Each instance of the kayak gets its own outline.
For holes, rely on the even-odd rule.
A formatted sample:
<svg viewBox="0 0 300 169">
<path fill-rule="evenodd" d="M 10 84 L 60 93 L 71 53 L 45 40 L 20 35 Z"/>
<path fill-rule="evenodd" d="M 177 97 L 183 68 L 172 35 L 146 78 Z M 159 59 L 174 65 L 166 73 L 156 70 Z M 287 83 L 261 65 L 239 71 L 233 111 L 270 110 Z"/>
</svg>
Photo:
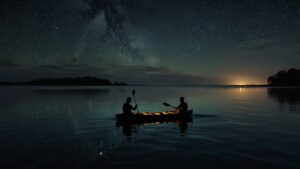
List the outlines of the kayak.
<svg viewBox="0 0 300 169">
<path fill-rule="evenodd" d="M 129 115 L 124 115 L 123 113 L 117 114 L 116 115 L 117 122 L 120 124 L 141 124 L 145 123 L 162 122 L 170 122 L 179 120 L 190 121 L 191 121 L 193 112 L 193 110 L 189 110 L 185 113 L 179 113 L 179 111 L 178 111 L 174 111 L 153 112 L 147 112 L 133 113 Z"/>
</svg>

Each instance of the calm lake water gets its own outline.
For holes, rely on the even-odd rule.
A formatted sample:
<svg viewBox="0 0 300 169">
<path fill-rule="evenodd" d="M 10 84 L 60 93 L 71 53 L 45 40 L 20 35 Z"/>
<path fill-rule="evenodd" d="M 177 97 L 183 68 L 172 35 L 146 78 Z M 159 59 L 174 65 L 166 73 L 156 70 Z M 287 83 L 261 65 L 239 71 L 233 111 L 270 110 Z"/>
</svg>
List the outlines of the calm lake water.
<svg viewBox="0 0 300 169">
<path fill-rule="evenodd" d="M 156 168 L 225 168 L 235 169 L 300 168 L 300 89 L 294 88 L 262 88 L 204 87 L 0 87 L 0 169 L 82 169 L 115 168 L 129 169 Z M 189 105 L 194 111 L 193 121 L 184 126 L 177 123 L 149 124 L 120 127 L 116 126 L 115 114 L 121 112 L 121 108 L 127 96 L 130 96 L 133 88 L 136 90 L 136 97 L 140 111 L 162 111 L 170 109 L 163 106 L 162 102 L 178 105 L 179 97 L 184 96 Z"/>
</svg>

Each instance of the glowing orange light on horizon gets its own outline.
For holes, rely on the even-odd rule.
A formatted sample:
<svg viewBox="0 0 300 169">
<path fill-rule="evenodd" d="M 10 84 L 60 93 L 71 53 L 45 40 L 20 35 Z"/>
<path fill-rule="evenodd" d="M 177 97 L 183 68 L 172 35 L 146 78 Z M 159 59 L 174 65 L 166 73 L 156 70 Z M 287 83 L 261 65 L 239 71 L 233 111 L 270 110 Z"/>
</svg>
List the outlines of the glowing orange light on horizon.
<svg viewBox="0 0 300 169">
<path fill-rule="evenodd" d="M 241 80 L 237 81 L 234 81 L 230 84 L 234 85 L 243 86 L 249 84 L 244 81 L 239 81 Z"/>
<path fill-rule="evenodd" d="M 249 85 L 261 85 L 265 84 L 265 83 L 255 79 L 251 79 L 252 78 L 248 79 L 241 79 L 235 80 L 230 83 L 232 85 L 244 86 Z"/>
<path fill-rule="evenodd" d="M 241 86 L 246 85 L 246 83 L 244 82 L 239 82 L 238 85 Z"/>
</svg>

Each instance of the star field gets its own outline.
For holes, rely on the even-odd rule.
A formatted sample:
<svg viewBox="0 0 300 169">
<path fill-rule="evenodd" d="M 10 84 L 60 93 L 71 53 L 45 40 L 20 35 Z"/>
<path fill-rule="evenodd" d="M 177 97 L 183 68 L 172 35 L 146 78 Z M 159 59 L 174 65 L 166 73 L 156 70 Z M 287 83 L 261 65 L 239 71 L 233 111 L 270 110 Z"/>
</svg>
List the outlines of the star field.
<svg viewBox="0 0 300 169">
<path fill-rule="evenodd" d="M 300 66 L 300 3 L 296 0 L 200 0 L 61 0 L 46 1 L 42 0 L 5 0 L 0 2 L 0 80 L 27 80 L 42 77 L 82 76 L 87 75 L 105 77 L 114 80 L 133 83 L 170 84 L 233 84 L 244 83 L 258 84 L 265 83 L 268 76 L 281 69 Z"/>
</svg>

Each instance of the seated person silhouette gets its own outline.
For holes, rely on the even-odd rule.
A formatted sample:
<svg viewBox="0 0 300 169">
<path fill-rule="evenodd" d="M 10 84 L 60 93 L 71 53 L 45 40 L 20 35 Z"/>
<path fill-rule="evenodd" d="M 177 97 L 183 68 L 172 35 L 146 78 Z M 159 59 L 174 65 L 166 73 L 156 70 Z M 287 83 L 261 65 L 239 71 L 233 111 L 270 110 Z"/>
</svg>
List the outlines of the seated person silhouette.
<svg viewBox="0 0 300 169">
<path fill-rule="evenodd" d="M 129 115 L 133 114 L 132 111 L 132 110 L 136 110 L 137 108 L 137 103 L 134 108 L 130 103 L 131 103 L 131 97 L 127 97 L 126 101 L 123 105 L 123 114 L 125 115 Z"/>
<path fill-rule="evenodd" d="M 180 97 L 180 102 L 179 106 L 176 107 L 177 111 L 178 109 L 180 113 L 187 113 L 188 108 L 188 104 L 184 101 L 184 97 Z"/>
</svg>

